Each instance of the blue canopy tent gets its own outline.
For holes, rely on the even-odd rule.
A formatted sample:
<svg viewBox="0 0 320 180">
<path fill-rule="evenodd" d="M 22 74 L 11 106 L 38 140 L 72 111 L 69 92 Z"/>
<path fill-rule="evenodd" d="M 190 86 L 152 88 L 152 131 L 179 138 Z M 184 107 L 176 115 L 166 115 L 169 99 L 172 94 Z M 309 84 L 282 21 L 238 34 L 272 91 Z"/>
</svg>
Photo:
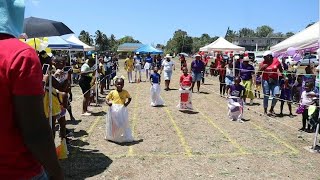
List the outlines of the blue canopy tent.
<svg viewBox="0 0 320 180">
<path fill-rule="evenodd" d="M 71 59 L 71 51 L 83 51 L 84 53 L 84 49 L 82 45 L 75 44 L 71 42 L 67 41 L 62 38 L 57 36 L 52 36 L 54 37 L 48 37 L 48 47 L 53 50 L 68 50 L 69 52 L 70 61 L 70 65 L 72 64 Z"/>
<path fill-rule="evenodd" d="M 145 45 L 143 46 L 138 49 L 134 51 L 135 53 L 139 52 L 141 54 L 148 54 L 146 53 L 155 54 L 163 54 L 163 51 L 159 50 L 155 48 L 150 45 Z"/>
<path fill-rule="evenodd" d="M 84 49 L 82 45 L 79 45 L 68 41 L 63 39 L 63 38 L 56 36 L 54 37 L 49 37 L 48 40 L 48 47 L 54 50 L 68 50 L 79 51 L 83 51 Z"/>
</svg>

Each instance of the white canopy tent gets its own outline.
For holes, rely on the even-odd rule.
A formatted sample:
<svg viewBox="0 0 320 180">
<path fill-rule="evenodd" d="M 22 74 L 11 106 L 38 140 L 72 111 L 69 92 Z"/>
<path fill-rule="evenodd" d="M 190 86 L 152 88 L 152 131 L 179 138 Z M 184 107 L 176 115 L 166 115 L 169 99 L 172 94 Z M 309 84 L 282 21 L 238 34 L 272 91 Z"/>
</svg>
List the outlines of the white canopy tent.
<svg viewBox="0 0 320 180">
<path fill-rule="evenodd" d="M 199 49 L 201 51 L 208 51 L 206 52 L 213 51 L 243 51 L 246 49 L 243 47 L 241 47 L 231 43 L 223 38 L 224 37 L 219 37 L 217 40 L 210 44 Z"/>
<path fill-rule="evenodd" d="M 270 49 L 271 51 L 281 53 L 287 51 L 288 48 L 290 47 L 294 47 L 298 49 L 298 50 L 312 47 L 319 46 L 318 42 L 320 33 L 319 34 L 320 27 L 320 23 L 318 22 L 311 26 L 292 36 L 276 45 L 271 47 Z"/>
<path fill-rule="evenodd" d="M 200 48 L 199 51 L 207 51 L 207 47 L 211 44 L 207 45 L 203 47 Z"/>
<path fill-rule="evenodd" d="M 86 51 L 90 51 L 95 50 L 95 48 L 84 43 L 80 40 L 73 34 L 74 35 L 69 36 L 71 37 L 66 38 L 67 41 L 80 45 L 82 45 L 85 52 Z"/>
</svg>

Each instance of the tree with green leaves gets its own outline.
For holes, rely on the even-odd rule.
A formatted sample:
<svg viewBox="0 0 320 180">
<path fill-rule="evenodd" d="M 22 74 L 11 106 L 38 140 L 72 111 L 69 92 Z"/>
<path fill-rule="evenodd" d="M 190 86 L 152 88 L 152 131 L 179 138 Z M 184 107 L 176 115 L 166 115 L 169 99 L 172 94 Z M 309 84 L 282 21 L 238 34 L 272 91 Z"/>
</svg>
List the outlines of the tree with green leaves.
<svg viewBox="0 0 320 180">
<path fill-rule="evenodd" d="M 255 37 L 256 35 L 255 31 L 249 28 L 241 28 L 239 31 L 239 37 Z"/>
<path fill-rule="evenodd" d="M 296 33 L 291 32 L 287 32 L 285 36 L 288 38 L 294 35 Z"/>
<path fill-rule="evenodd" d="M 99 30 L 98 29 L 95 33 L 95 43 L 97 50 L 103 51 L 104 41 L 103 37 L 104 33 L 103 33 Z"/>
<path fill-rule="evenodd" d="M 165 48 L 165 46 L 161 44 L 157 44 L 156 47 L 158 49 L 160 49 L 164 50 Z"/>
<path fill-rule="evenodd" d="M 79 40 L 80 40 L 85 43 L 89 45 L 90 46 L 91 46 L 95 43 L 94 42 L 89 33 L 90 32 L 87 32 L 83 30 L 80 32 L 79 38 L 78 36 Z"/>
<path fill-rule="evenodd" d="M 203 34 L 199 37 L 193 37 L 193 39 L 192 52 L 194 53 L 198 52 L 200 48 L 205 46 L 213 42 L 219 38 L 218 36 L 212 37 L 211 37 L 207 34 Z"/>
<path fill-rule="evenodd" d="M 135 40 L 132 36 L 126 36 L 122 38 L 121 37 L 118 41 L 118 44 L 129 43 L 140 43 L 140 41 L 139 40 Z"/>
<path fill-rule="evenodd" d="M 234 41 L 236 37 L 240 37 L 239 36 L 237 32 L 232 30 L 228 27 L 228 29 L 226 33 L 225 38 L 227 41 L 232 42 Z"/>
<path fill-rule="evenodd" d="M 267 37 L 271 35 L 272 35 L 273 31 L 274 33 L 274 28 L 273 30 L 270 26 L 264 25 L 263 26 L 257 27 L 256 33 L 257 37 Z"/>
<path fill-rule="evenodd" d="M 279 32 L 275 33 L 271 33 L 273 34 L 269 36 L 273 37 L 285 37 L 285 35 L 283 33 Z"/>
<path fill-rule="evenodd" d="M 307 28 L 313 25 L 314 24 L 316 23 L 314 22 L 309 23 L 306 27 Z"/>
<path fill-rule="evenodd" d="M 170 54 L 183 52 L 187 53 L 191 53 L 192 51 L 193 41 L 192 37 L 188 36 L 187 32 L 180 29 L 176 31 L 175 31 L 172 38 L 171 37 L 167 43 L 166 50 L 167 53 L 172 53 Z"/>
<path fill-rule="evenodd" d="M 110 50 L 114 52 L 116 52 L 118 47 L 118 43 L 114 34 L 111 34 L 110 39 L 109 43 L 110 41 Z"/>
</svg>

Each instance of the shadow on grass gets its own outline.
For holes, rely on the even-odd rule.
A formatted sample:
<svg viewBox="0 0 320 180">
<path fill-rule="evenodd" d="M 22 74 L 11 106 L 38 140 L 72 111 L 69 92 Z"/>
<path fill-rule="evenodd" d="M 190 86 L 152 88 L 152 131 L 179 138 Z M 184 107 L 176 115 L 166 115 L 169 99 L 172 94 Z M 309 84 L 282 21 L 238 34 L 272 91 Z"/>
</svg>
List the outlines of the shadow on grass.
<svg viewBox="0 0 320 180">
<path fill-rule="evenodd" d="M 139 139 L 141 140 L 135 140 L 131 142 L 121 143 L 116 142 L 109 140 L 108 141 L 115 144 L 122 146 L 132 146 L 140 143 L 143 142 L 143 139 Z"/>
<path fill-rule="evenodd" d="M 209 85 L 214 85 L 210 83 L 205 83 L 201 85 L 206 85 L 204 86 Z"/>
<path fill-rule="evenodd" d="M 73 132 L 73 137 L 76 138 L 77 138 L 88 135 L 88 133 L 86 131 L 82 130 L 81 130 L 77 132 Z"/>
<path fill-rule="evenodd" d="M 83 120 L 78 119 L 80 120 L 73 120 L 75 121 L 71 120 L 66 121 L 66 124 L 69 125 L 77 125 Z"/>
<path fill-rule="evenodd" d="M 167 106 L 164 105 L 159 105 L 155 106 L 151 106 L 157 108 L 162 108 Z"/>
<path fill-rule="evenodd" d="M 175 88 L 170 88 L 169 91 L 173 91 L 180 90 Z"/>
<path fill-rule="evenodd" d="M 178 110 L 181 112 L 187 114 L 198 114 L 199 112 L 194 111 L 190 110 Z"/>
<path fill-rule="evenodd" d="M 251 105 L 248 103 L 247 106 L 258 106 L 262 105 L 259 103 L 254 103 Z"/>
<path fill-rule="evenodd" d="M 91 113 L 92 116 L 103 116 L 107 114 L 105 111 L 99 111 L 101 112 Z"/>
<path fill-rule="evenodd" d="M 275 116 L 280 118 L 289 117 L 290 117 L 290 115 L 291 114 L 281 114 L 283 115 L 279 114 L 276 114 Z M 291 118 L 297 117 L 297 115 L 296 114 L 292 114 L 291 116 L 292 116 Z"/>
<path fill-rule="evenodd" d="M 207 95 L 211 93 L 206 92 L 200 92 L 200 94 L 204 94 Z"/>
<path fill-rule="evenodd" d="M 85 179 L 96 176 L 105 172 L 112 163 L 113 161 L 108 157 L 97 150 L 93 150 L 76 147 L 70 147 L 69 150 L 70 154 L 68 158 L 68 159 L 61 161 L 61 165 L 64 171 L 65 179 L 75 179 L 80 180 Z"/>
<path fill-rule="evenodd" d="M 87 142 L 85 142 L 79 139 L 75 139 L 77 140 L 71 140 L 70 142 L 72 146 L 73 146 L 81 147 L 86 146 L 90 144 Z"/>
<path fill-rule="evenodd" d="M 241 120 L 245 122 L 251 121 L 250 120 L 248 117 L 247 119 L 243 118 Z"/>
</svg>

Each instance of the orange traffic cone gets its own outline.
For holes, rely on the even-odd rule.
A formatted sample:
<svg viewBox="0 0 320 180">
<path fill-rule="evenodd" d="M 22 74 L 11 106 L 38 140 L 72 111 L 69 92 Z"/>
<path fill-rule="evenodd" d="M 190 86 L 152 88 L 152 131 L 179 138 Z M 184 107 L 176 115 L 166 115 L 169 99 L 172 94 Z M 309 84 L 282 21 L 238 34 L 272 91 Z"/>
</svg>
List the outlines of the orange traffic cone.
<svg viewBox="0 0 320 180">
<path fill-rule="evenodd" d="M 61 141 L 61 144 L 56 148 L 56 152 L 58 157 L 58 159 L 62 160 L 63 159 L 67 159 L 68 157 L 68 151 L 67 147 L 66 140 L 64 137 Z"/>
</svg>

